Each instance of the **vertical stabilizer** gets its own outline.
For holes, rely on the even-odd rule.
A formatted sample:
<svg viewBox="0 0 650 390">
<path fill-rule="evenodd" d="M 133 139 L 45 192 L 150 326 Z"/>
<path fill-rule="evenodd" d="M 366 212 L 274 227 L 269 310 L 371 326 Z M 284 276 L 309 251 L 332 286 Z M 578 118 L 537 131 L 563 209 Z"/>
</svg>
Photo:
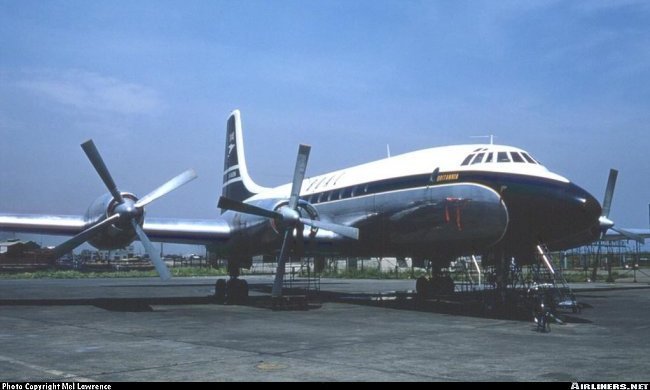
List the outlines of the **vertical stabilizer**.
<svg viewBox="0 0 650 390">
<path fill-rule="evenodd" d="M 230 199 L 242 201 L 256 194 L 265 190 L 265 188 L 259 186 L 253 182 L 248 173 L 245 157 L 240 111 L 235 109 L 228 118 L 227 125 L 224 162 L 223 182 L 222 195 Z"/>
</svg>

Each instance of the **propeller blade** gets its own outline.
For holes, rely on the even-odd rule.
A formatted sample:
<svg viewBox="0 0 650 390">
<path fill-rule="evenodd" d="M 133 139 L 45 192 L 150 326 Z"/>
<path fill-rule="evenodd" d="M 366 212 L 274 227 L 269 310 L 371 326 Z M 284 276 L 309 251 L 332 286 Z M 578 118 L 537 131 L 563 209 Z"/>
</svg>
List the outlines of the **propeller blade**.
<svg viewBox="0 0 650 390">
<path fill-rule="evenodd" d="M 85 242 L 98 232 L 110 225 L 121 216 L 118 214 L 113 214 L 113 215 L 94 225 L 81 232 L 75 236 L 61 244 L 57 246 L 53 249 L 53 254 L 57 259 L 65 254 L 70 252 Z"/>
<path fill-rule="evenodd" d="M 141 207 L 145 206 L 155 200 L 178 188 L 195 179 L 197 175 L 195 171 L 190 169 L 171 179 L 164 184 L 140 199 L 138 201 L 135 205 L 135 207 Z"/>
<path fill-rule="evenodd" d="M 614 191 L 617 179 L 618 171 L 615 169 L 610 169 L 607 185 L 603 202 L 601 217 L 602 216 L 608 217 L 610 212 Z"/>
<path fill-rule="evenodd" d="M 636 234 L 623 229 L 612 227 L 609 228 L 622 235 L 631 240 L 632 240 L 636 241 L 640 243 L 644 243 L 645 241 L 644 237 L 640 236 Z"/>
<path fill-rule="evenodd" d="M 92 164 L 113 197 L 119 204 L 123 203 L 123 199 L 111 175 L 93 141 L 91 139 L 81 144 L 81 146 Z"/>
<path fill-rule="evenodd" d="M 136 233 L 143 245 L 147 254 L 148 254 L 160 277 L 163 281 L 167 281 L 172 277 L 167 267 L 162 259 L 160 255 L 147 236 L 144 231 L 135 219 L 131 219 L 131 223 Z"/>
<path fill-rule="evenodd" d="M 318 220 L 313 220 L 305 218 L 300 218 L 300 222 L 304 224 L 329 231 L 351 239 L 358 240 L 359 238 L 359 229 L 357 228 L 347 226 L 338 224 L 330 223 Z"/>
<path fill-rule="evenodd" d="M 282 219 L 282 215 L 280 213 L 245 203 L 227 198 L 222 196 L 219 200 L 218 207 L 222 209 L 236 211 L 241 212 L 247 214 L 255 215 L 272 219 Z"/>
<path fill-rule="evenodd" d="M 305 176 L 307 164 L 311 147 L 310 146 L 301 144 L 299 148 L 293 178 L 290 197 L 288 203 L 288 207 L 293 210 L 297 209 L 301 187 Z"/>
<path fill-rule="evenodd" d="M 286 261 L 288 257 L 289 251 L 289 244 L 291 239 L 292 233 L 292 229 L 287 229 L 284 237 L 280 253 L 278 260 L 274 282 L 272 289 L 272 298 L 278 298 L 282 296 L 282 290 L 283 280 L 285 272 L 285 267 Z"/>
</svg>

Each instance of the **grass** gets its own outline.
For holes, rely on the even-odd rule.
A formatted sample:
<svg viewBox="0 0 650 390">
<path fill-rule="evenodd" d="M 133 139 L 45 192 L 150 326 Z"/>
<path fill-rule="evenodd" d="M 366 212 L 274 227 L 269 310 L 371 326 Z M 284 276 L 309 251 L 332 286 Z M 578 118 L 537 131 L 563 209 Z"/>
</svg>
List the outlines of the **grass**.
<svg viewBox="0 0 650 390">
<path fill-rule="evenodd" d="M 42 271 L 14 273 L 0 273 L 0 279 L 74 279 L 97 278 L 135 278 L 158 277 L 157 272 L 153 270 L 147 271 L 129 271 L 97 272 L 83 272 L 76 270 L 40 270 Z M 178 277 L 203 276 L 223 276 L 228 274 L 224 269 L 200 267 L 183 267 L 181 268 L 170 268 L 172 276 Z"/>
<path fill-rule="evenodd" d="M 321 277 L 330 278 L 357 279 L 411 279 L 411 273 L 410 269 L 406 270 L 400 270 L 397 275 L 397 278 L 395 271 L 381 271 L 375 268 L 366 268 L 362 270 L 360 269 L 332 270 L 326 269 L 321 273 Z M 415 278 L 426 274 L 426 272 L 421 270 L 416 270 L 414 273 Z"/>
<path fill-rule="evenodd" d="M 132 270 L 128 271 L 96 272 L 97 271 L 83 272 L 76 270 L 39 270 L 41 271 L 14 273 L 0 273 L 0 279 L 75 279 L 98 278 L 145 278 L 158 276 L 155 270 L 143 271 Z M 373 267 L 361 269 L 325 269 L 320 276 L 326 278 L 359 279 L 413 279 L 410 269 L 400 269 L 396 276 L 395 270 L 383 271 Z M 176 277 L 198 277 L 227 276 L 227 271 L 223 268 L 193 267 L 180 267 L 178 268 L 170 268 L 172 275 Z M 587 274 L 583 271 L 564 271 L 563 275 L 568 282 L 575 283 L 585 282 L 587 278 L 591 278 L 591 269 Z M 424 270 L 415 269 L 413 280 L 427 274 Z M 596 281 L 605 282 L 608 274 L 600 271 Z M 612 271 L 612 276 L 615 281 L 619 276 L 619 271 Z M 243 275 L 254 275 L 244 271 Z"/>
<path fill-rule="evenodd" d="M 158 275 L 155 270 L 143 271 L 132 270 L 130 271 L 112 271 L 100 272 L 94 271 L 84 272 L 76 270 L 38 270 L 40 271 L 13 273 L 0 273 L 0 279 L 76 279 L 99 278 L 138 278 L 157 277 Z M 396 279 L 395 271 L 383 272 L 375 268 L 367 268 L 363 270 L 357 269 L 349 269 L 338 272 L 335 270 L 324 270 L 320 276 L 330 278 L 359 279 Z M 173 277 L 179 277 L 227 276 L 226 270 L 222 268 L 190 267 L 180 267 L 178 268 L 170 268 Z M 411 274 L 410 270 L 401 270 L 398 274 L 398 279 L 411 279 Z M 426 273 L 418 269 L 415 273 L 416 278 Z M 242 275 L 253 275 L 245 271 Z"/>
</svg>

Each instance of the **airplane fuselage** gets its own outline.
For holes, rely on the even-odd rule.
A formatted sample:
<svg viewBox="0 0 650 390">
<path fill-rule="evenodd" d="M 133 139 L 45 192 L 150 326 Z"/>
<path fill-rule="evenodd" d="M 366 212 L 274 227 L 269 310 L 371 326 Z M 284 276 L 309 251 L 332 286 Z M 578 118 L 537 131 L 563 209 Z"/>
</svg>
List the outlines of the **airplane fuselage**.
<svg viewBox="0 0 650 390">
<path fill-rule="evenodd" d="M 587 192 L 561 176 L 549 171 L 521 149 L 499 145 L 458 145 L 421 150 L 305 179 L 300 194 L 302 202 L 301 213 L 304 217 L 358 227 L 360 232 L 359 240 L 341 240 L 331 233 L 307 228 L 304 232 L 306 254 L 365 256 L 402 256 L 449 259 L 456 256 L 497 250 L 508 256 L 516 256 L 525 261 L 536 244 L 544 243 L 552 250 L 567 249 L 593 241 L 599 233 L 598 218 L 601 211 L 599 203 Z M 281 228 L 259 217 L 228 211 L 223 216 L 233 228 L 232 245 L 244 256 L 277 251 Z M 291 187 L 287 185 L 265 190 L 245 201 L 266 209 L 278 209 L 287 198 Z M 317 239 L 310 242 L 310 234 Z"/>
</svg>

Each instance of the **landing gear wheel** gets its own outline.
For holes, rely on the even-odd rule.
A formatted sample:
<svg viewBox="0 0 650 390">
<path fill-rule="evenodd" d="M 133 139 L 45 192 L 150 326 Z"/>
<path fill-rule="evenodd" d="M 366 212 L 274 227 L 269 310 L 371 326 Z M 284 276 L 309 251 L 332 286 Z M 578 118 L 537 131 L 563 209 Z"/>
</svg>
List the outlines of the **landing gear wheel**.
<svg viewBox="0 0 650 390">
<path fill-rule="evenodd" d="M 226 298 L 227 287 L 227 283 L 226 280 L 222 279 L 218 279 L 215 284 L 214 297 L 215 302 L 221 304 L 225 302 Z"/>
<path fill-rule="evenodd" d="M 430 293 L 430 284 L 428 279 L 424 276 L 420 276 L 416 281 L 416 287 L 415 285 L 417 297 L 421 299 L 425 299 L 429 297 Z"/>
<path fill-rule="evenodd" d="M 245 303 L 248 299 L 249 293 L 249 288 L 248 284 L 246 280 L 240 279 L 240 293 L 241 303 Z"/>
<path fill-rule="evenodd" d="M 454 282 L 450 275 L 441 278 L 439 281 L 441 285 L 440 288 L 441 292 L 444 294 L 450 295 L 454 293 L 455 287 Z"/>
<path fill-rule="evenodd" d="M 235 278 L 232 278 L 226 282 L 226 304 L 241 304 L 245 303 L 248 297 L 248 293 L 249 291 L 247 281 Z"/>
</svg>

